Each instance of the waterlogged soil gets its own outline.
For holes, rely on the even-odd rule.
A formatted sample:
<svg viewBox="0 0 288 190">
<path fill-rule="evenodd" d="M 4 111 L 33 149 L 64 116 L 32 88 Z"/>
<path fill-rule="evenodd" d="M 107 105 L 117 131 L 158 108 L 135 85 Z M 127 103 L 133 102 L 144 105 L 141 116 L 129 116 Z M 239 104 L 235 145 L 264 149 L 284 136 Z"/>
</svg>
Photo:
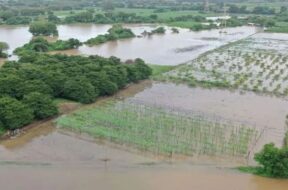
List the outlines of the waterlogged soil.
<svg viewBox="0 0 288 190">
<path fill-rule="evenodd" d="M 164 35 L 156 35 L 144 37 L 139 37 L 109 42 L 104 44 L 91 47 L 85 45 L 74 50 L 62 51 L 62 53 L 73 55 L 101 55 L 107 57 L 116 56 L 124 60 L 139 58 L 143 59 L 149 63 L 163 65 L 176 65 L 190 60 L 195 58 L 206 51 L 214 49 L 224 44 L 244 38 L 257 32 L 257 29 L 253 27 L 240 27 L 227 29 L 227 34 L 219 33 L 219 30 L 215 30 L 196 32 L 189 31 L 188 29 L 179 29 L 180 33 L 178 34 L 171 33 L 171 28 L 166 27 L 167 31 Z M 66 40 L 70 38 L 76 38 L 83 42 L 100 34 L 106 34 L 111 25 L 79 24 L 74 24 L 70 25 L 58 25 L 59 37 L 56 39 Z M 0 26 L 0 40 L 8 43 L 10 47 L 9 54 L 12 54 L 13 50 L 23 45 L 31 40 L 32 36 L 28 30 L 28 26 Z M 145 31 L 151 31 L 157 27 L 157 25 L 129 24 L 123 26 L 129 28 L 138 36 Z M 206 39 L 207 35 L 211 38 Z M 210 40 L 214 38 L 218 40 Z M 179 52 L 179 49 L 184 51 Z"/>
<path fill-rule="evenodd" d="M 96 188 L 114 190 L 138 189 L 149 190 L 190 189 L 205 190 L 209 189 L 220 190 L 287 190 L 288 180 L 269 179 L 241 173 L 218 163 L 205 163 L 201 160 L 177 159 L 167 159 L 137 152 L 126 147 L 120 147 L 100 140 L 96 141 L 85 135 L 77 134 L 59 129 L 54 126 L 54 119 L 42 123 L 15 138 L 0 142 L 0 180 L 1 188 L 8 190 L 29 190 L 33 189 L 50 190 L 65 190 L 92 189 Z M 224 117 L 231 118 L 236 117 L 240 119 L 257 122 L 261 125 L 260 115 L 264 114 L 262 118 L 273 123 L 282 123 L 285 111 L 287 113 L 287 101 L 250 94 L 241 95 L 237 92 L 197 89 L 192 89 L 182 85 L 177 86 L 173 84 L 154 83 L 150 81 L 145 81 L 131 86 L 112 97 L 101 99 L 94 104 L 80 107 L 85 110 L 86 107 L 97 106 L 108 100 L 131 99 L 152 104 L 159 104 L 164 107 L 168 105 L 180 109 L 193 110 L 210 114 L 219 113 Z M 77 108 L 71 105 L 70 109 L 62 109 L 62 113 L 68 113 Z M 234 109 L 240 109 L 238 114 Z M 263 103 L 263 107 L 256 107 Z"/>
</svg>

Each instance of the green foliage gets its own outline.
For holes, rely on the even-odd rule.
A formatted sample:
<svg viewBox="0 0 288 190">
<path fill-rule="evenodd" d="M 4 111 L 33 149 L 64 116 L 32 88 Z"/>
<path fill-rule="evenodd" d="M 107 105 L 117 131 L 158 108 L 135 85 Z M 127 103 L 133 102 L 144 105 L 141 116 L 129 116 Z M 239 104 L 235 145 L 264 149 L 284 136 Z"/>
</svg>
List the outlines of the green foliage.
<svg viewBox="0 0 288 190">
<path fill-rule="evenodd" d="M 288 148 L 286 147 L 282 148 L 282 149 L 275 147 L 275 145 L 271 143 L 264 146 L 264 147 L 260 152 L 255 155 L 255 160 L 261 165 L 260 172 L 268 176 L 275 177 L 288 178 Z"/>
<path fill-rule="evenodd" d="M 152 34 L 164 34 L 166 31 L 164 27 L 159 27 L 151 31 Z"/>
<path fill-rule="evenodd" d="M 0 58 L 6 58 L 7 56 L 7 54 L 3 52 L 9 48 L 8 44 L 4 42 L 0 42 Z"/>
<path fill-rule="evenodd" d="M 152 76 L 154 77 L 162 74 L 163 73 L 169 72 L 170 71 L 174 69 L 175 67 L 176 66 L 162 65 L 149 65 L 149 66 L 152 70 Z"/>
<path fill-rule="evenodd" d="M 137 59 L 131 64 L 124 64 L 119 59 L 114 57 L 108 58 L 97 56 L 84 57 L 80 56 L 51 55 L 32 52 L 27 54 L 22 54 L 18 62 L 11 61 L 0 68 L 0 97 L 8 97 L 3 99 L 3 106 L 0 105 L 0 120 L 6 129 L 13 129 L 21 127 L 31 122 L 32 118 L 43 119 L 57 114 L 57 110 L 53 102 L 54 99 L 64 98 L 84 103 L 90 103 L 96 100 L 98 96 L 112 95 L 120 89 L 124 87 L 129 83 L 148 78 L 151 73 L 151 69 L 141 60 Z M 23 119 L 21 114 L 18 114 L 18 109 L 23 112 L 24 116 L 26 112 L 27 121 Z M 9 122 L 16 118 L 15 123 Z M 15 107 L 8 107 L 10 105 Z"/>
<path fill-rule="evenodd" d="M 44 119 L 55 115 L 58 114 L 58 110 L 56 104 L 54 104 L 50 96 L 37 92 L 33 92 L 24 96 L 23 102 L 30 107 L 33 111 L 34 115 L 36 119 Z"/>
<path fill-rule="evenodd" d="M 96 45 L 104 43 L 108 41 L 111 41 L 119 39 L 131 38 L 135 37 L 135 34 L 129 29 L 123 28 L 122 25 L 120 25 L 116 24 L 118 25 L 114 25 L 108 30 L 108 34 L 100 35 L 94 38 L 89 39 L 86 43 L 86 44 L 91 45 Z"/>
<path fill-rule="evenodd" d="M 57 42 L 49 42 L 45 39 L 41 37 L 38 37 L 31 40 L 31 41 L 23 46 L 16 49 L 14 51 L 15 54 L 20 55 L 33 52 L 40 52 L 57 51 L 62 50 L 75 49 L 82 45 L 82 44 L 79 40 L 75 39 L 72 38 L 66 41 L 60 40 L 55 41 Z"/>
<path fill-rule="evenodd" d="M 63 97 L 69 99 L 81 102 L 82 103 L 90 103 L 95 101 L 98 95 L 98 92 L 96 88 L 90 83 L 88 79 L 80 77 L 76 78 L 72 78 L 66 81 L 63 88 Z"/>
<path fill-rule="evenodd" d="M 8 97 L 4 97 L 0 98 L 0 121 L 3 125 L 5 129 L 13 130 L 21 127 L 25 125 L 30 123 L 33 119 L 33 114 L 30 108 L 16 99 Z"/>
<path fill-rule="evenodd" d="M 46 21 L 36 21 L 32 23 L 31 23 L 29 28 L 29 32 L 30 32 L 35 36 L 39 36 L 41 35 L 45 36 L 49 36 L 54 35 L 52 36 L 57 36 L 58 34 L 57 25 L 56 27 L 55 23 L 50 22 Z"/>
</svg>

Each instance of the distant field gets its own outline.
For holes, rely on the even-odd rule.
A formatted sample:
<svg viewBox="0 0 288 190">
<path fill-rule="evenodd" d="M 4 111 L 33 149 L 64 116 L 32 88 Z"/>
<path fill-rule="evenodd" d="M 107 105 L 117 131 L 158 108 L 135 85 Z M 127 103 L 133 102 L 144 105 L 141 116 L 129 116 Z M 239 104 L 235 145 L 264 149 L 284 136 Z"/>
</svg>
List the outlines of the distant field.
<svg viewBox="0 0 288 190">
<path fill-rule="evenodd" d="M 276 26 L 272 27 L 267 30 L 269 32 L 286 33 L 288 33 L 288 23 L 286 22 L 278 22 L 277 21 Z"/>
<path fill-rule="evenodd" d="M 253 10 L 256 7 L 262 6 L 266 6 L 270 8 L 275 8 L 276 11 L 279 11 L 282 5 L 283 6 L 288 6 L 288 2 L 256 2 L 258 3 L 254 2 L 246 2 L 242 3 L 232 3 L 235 4 L 238 6 L 247 6 L 248 11 L 249 10 Z"/>
</svg>

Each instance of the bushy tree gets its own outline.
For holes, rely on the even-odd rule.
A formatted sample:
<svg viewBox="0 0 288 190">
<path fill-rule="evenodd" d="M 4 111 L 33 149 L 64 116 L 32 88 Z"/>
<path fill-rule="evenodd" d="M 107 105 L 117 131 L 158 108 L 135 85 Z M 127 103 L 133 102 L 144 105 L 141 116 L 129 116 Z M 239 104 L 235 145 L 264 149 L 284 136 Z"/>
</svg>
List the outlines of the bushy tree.
<svg viewBox="0 0 288 190">
<path fill-rule="evenodd" d="M 0 97 L 9 97 L 10 104 L 19 106 L 21 110 L 27 109 L 38 119 L 45 118 L 55 114 L 57 110 L 52 102 L 52 98 L 64 98 L 74 100 L 83 103 L 90 103 L 96 100 L 99 95 L 112 95 L 129 83 L 148 78 L 151 73 L 151 69 L 141 59 L 137 59 L 129 64 L 122 63 L 120 59 L 115 57 L 106 58 L 98 56 L 81 57 L 83 56 L 52 55 L 31 52 L 22 54 L 19 61 L 11 61 L 0 68 Z M 10 108 L 5 104 L 1 109 L 8 111 L 7 113 L 3 111 L 0 116 L 0 120 L 6 128 L 7 122 L 13 116 L 17 119 L 17 113 L 15 107 Z M 17 120 L 19 123 L 9 125 L 7 128 L 12 129 L 22 126 L 29 121 Z M 5 116 L 6 120 L 2 119 L 2 115 Z M 30 121 L 32 117 L 27 117 Z M 23 118 L 20 113 L 19 117 Z"/>
<path fill-rule="evenodd" d="M 19 98 L 23 97 L 23 82 L 21 78 L 20 77 L 13 74 L 10 75 L 6 77 L 0 77 L 0 95 L 6 95 L 15 98 L 19 99 Z"/>
<path fill-rule="evenodd" d="M 63 95 L 65 98 L 81 102 L 82 103 L 90 103 L 94 101 L 95 101 L 98 96 L 98 92 L 97 92 L 92 84 L 86 78 L 82 77 L 77 77 L 79 78 L 72 78 L 67 80 L 64 85 L 63 91 Z"/>
<path fill-rule="evenodd" d="M 255 155 L 255 160 L 261 165 L 263 174 L 273 177 L 280 177 L 287 178 L 288 176 L 288 148 L 286 147 L 281 149 L 276 147 L 273 143 L 264 146 L 263 150 Z"/>
<path fill-rule="evenodd" d="M 4 42 L 0 42 L 0 58 L 6 58 L 7 56 L 7 54 L 3 52 L 9 48 L 8 44 Z"/>
<path fill-rule="evenodd" d="M 58 34 L 58 32 L 56 24 L 51 22 L 43 21 L 36 21 L 30 24 L 30 26 L 29 31 L 35 36 L 43 35 L 44 36 L 52 36 L 50 35 L 57 36 Z"/>
<path fill-rule="evenodd" d="M 29 107 L 17 100 L 13 98 L 7 97 L 4 97 L 0 98 L 0 120 L 3 124 L 6 129 L 12 130 L 23 127 L 25 125 L 30 123 L 33 119 L 33 115 L 32 111 Z"/>
<path fill-rule="evenodd" d="M 37 92 L 33 92 L 29 94 L 24 96 L 23 102 L 27 105 L 29 106 L 29 107 L 33 112 L 36 119 L 44 119 L 55 115 L 58 114 L 58 110 L 56 104 L 53 103 L 53 101 L 49 95 L 44 94 Z"/>
</svg>

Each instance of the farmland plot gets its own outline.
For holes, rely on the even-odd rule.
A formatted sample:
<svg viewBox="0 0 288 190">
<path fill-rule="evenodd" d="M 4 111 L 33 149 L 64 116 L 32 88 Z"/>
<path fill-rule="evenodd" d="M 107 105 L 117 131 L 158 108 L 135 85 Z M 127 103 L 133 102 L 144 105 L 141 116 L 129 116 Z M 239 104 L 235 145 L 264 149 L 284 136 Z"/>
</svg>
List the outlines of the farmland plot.
<svg viewBox="0 0 288 190">
<path fill-rule="evenodd" d="M 288 35 L 283 34 L 283 35 L 275 37 L 271 34 L 260 33 L 246 39 L 224 46 L 216 50 L 204 54 L 198 58 L 166 74 L 162 79 L 183 82 L 185 82 L 192 86 L 198 85 L 206 87 L 213 87 L 232 88 L 252 91 L 264 93 L 270 93 L 278 95 L 288 95 L 288 43 Z"/>
<path fill-rule="evenodd" d="M 203 116 L 190 112 L 185 112 L 181 110 L 177 110 L 170 108 L 163 108 L 147 104 L 137 101 L 128 100 L 123 102 L 111 102 L 96 108 L 84 109 L 58 119 L 57 124 L 60 127 L 83 133 L 87 133 L 96 138 L 102 138 L 120 144 L 129 145 L 135 148 L 153 153 L 157 155 L 164 155 L 173 156 L 174 154 L 191 156 L 204 155 L 228 158 L 235 158 L 245 160 L 255 144 L 261 133 L 257 128 L 246 126 L 241 123 L 231 122 L 226 120 L 206 118 Z"/>
</svg>

